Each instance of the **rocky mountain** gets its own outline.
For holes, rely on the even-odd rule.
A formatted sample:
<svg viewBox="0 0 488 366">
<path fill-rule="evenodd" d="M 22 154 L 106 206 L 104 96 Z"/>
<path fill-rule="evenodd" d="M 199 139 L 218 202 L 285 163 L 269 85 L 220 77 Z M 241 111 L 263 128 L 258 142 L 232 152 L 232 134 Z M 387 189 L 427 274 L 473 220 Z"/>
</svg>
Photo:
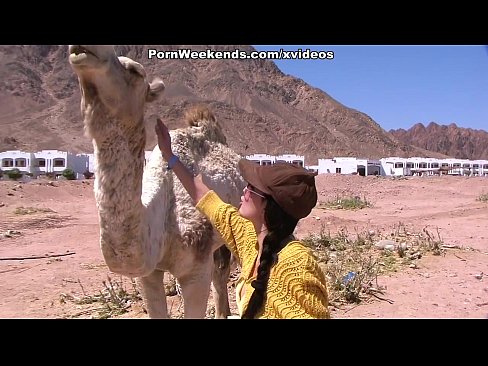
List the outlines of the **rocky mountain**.
<svg viewBox="0 0 488 366">
<path fill-rule="evenodd" d="M 161 116 L 171 128 L 183 127 L 182 114 L 188 106 L 197 103 L 207 103 L 214 111 L 223 128 L 230 146 L 241 155 L 257 153 L 279 154 L 294 153 L 304 155 L 306 164 L 317 164 L 317 159 L 338 156 L 353 156 L 375 158 L 387 156 L 444 156 L 399 141 L 364 113 L 347 107 L 330 97 L 326 92 L 310 86 L 302 80 L 282 73 L 273 62 L 268 60 L 201 60 L 148 58 L 150 48 L 161 51 L 182 49 L 203 50 L 208 49 L 233 51 L 237 49 L 249 52 L 255 49 L 249 46 L 137 46 L 116 46 L 116 54 L 127 56 L 144 65 L 149 78 L 160 76 L 166 84 L 165 98 L 158 103 L 147 106 L 146 123 L 153 127 L 156 115 Z M 75 152 L 93 152 L 91 142 L 84 134 L 80 111 L 80 98 L 78 82 L 68 63 L 67 46 L 14 46 L 0 46 L 0 151 L 11 149 L 34 151 L 42 149 L 57 149 Z M 156 144 L 152 127 L 148 129 L 147 150 Z"/>
<path fill-rule="evenodd" d="M 447 125 L 440 125 L 434 122 L 430 122 L 426 127 L 421 123 L 417 123 L 408 130 L 402 129 L 392 130 L 388 131 L 399 140 L 405 144 L 413 145 L 418 147 L 461 159 L 488 159 L 488 131 L 459 127 L 454 123 Z"/>
</svg>

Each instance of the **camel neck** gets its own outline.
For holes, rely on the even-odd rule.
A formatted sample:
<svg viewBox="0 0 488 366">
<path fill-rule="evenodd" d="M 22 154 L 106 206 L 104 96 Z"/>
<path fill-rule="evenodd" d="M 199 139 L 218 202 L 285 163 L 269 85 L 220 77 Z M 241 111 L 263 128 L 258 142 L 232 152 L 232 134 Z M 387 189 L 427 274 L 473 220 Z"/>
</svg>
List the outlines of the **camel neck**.
<svg viewBox="0 0 488 366">
<path fill-rule="evenodd" d="M 104 257 L 111 270 L 120 273 L 139 273 L 141 267 L 145 267 L 145 243 L 147 239 L 142 223 L 145 219 L 145 211 L 141 201 L 142 185 L 142 178 L 144 166 L 144 153 L 143 146 L 138 150 L 128 148 L 129 144 L 120 137 L 114 141 L 103 140 L 104 146 L 99 146 L 94 140 L 95 160 L 95 197 L 99 211 L 101 238 L 101 246 Z"/>
</svg>

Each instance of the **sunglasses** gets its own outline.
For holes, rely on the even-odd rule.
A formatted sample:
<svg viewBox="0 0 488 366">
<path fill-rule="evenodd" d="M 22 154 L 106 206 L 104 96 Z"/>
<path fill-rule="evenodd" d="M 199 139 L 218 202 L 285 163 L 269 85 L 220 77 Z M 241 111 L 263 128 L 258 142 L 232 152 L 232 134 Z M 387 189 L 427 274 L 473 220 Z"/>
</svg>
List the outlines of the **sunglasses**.
<svg viewBox="0 0 488 366">
<path fill-rule="evenodd" d="M 250 193 L 252 193 L 256 195 L 265 199 L 267 198 L 263 195 L 252 190 L 253 186 L 249 185 L 244 188 L 244 197 L 246 201 L 248 201 L 250 196 Z"/>
</svg>

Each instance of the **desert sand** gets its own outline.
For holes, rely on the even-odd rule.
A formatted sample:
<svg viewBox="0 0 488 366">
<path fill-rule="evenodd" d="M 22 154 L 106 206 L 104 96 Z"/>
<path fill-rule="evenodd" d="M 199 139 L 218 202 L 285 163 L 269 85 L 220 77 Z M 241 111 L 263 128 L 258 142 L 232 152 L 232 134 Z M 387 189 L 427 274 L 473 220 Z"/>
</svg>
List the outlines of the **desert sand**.
<svg viewBox="0 0 488 366">
<path fill-rule="evenodd" d="M 415 261 L 415 265 L 378 277 L 378 284 L 383 289 L 382 300 L 374 297 L 360 303 L 331 306 L 331 317 L 340 318 L 488 318 L 488 312 L 488 203 L 477 200 L 481 195 L 488 193 L 488 178 L 440 176 L 399 178 L 334 175 L 319 175 L 316 179 L 320 202 L 309 216 L 301 221 L 297 228 L 297 236 L 302 237 L 325 229 L 333 233 L 345 228 L 349 231 L 392 231 L 400 223 L 413 232 L 426 229 L 439 234 L 445 247 L 444 255 L 436 256 L 428 254 Z M 73 300 L 94 297 L 110 282 L 124 285 L 128 291 L 133 291 L 130 279 L 111 273 L 105 265 L 99 246 L 99 225 L 93 190 L 93 180 L 75 181 L 51 181 L 40 179 L 27 182 L 0 181 L 0 318 L 89 318 L 99 316 L 100 303 L 80 304 Z M 332 210 L 319 207 L 321 202 L 344 196 L 365 197 L 373 206 L 359 210 Z M 172 318 L 183 316 L 180 295 L 168 296 L 168 304 Z M 147 317 L 140 301 L 133 301 L 127 312 L 119 317 Z M 232 311 L 236 311 L 231 280 L 229 290 Z M 207 315 L 212 316 L 212 300 L 210 296 Z"/>
</svg>

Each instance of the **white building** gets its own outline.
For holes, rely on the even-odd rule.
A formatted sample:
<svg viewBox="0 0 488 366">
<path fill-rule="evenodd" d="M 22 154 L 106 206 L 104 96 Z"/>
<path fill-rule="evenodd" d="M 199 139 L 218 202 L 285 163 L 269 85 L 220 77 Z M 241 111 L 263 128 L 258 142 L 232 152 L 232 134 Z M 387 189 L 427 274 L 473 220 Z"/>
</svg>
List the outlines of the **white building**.
<svg viewBox="0 0 488 366">
<path fill-rule="evenodd" d="M 380 160 L 360 159 L 353 157 L 335 157 L 331 159 L 318 159 L 318 174 L 358 174 L 362 176 L 373 175 L 382 175 Z"/>
<path fill-rule="evenodd" d="M 17 168 L 21 172 L 36 177 L 40 175 L 44 175 L 51 173 L 57 176 L 61 175 L 65 169 L 70 168 L 76 173 L 82 174 L 86 169 L 90 167 L 90 158 L 89 154 L 80 154 L 78 155 L 63 151 L 55 150 L 44 150 L 33 153 L 20 151 L 6 151 L 0 153 L 1 167 L 3 171 L 11 170 Z"/>
<path fill-rule="evenodd" d="M 270 155 L 266 154 L 252 154 L 244 157 L 248 160 L 253 161 L 254 161 L 260 165 L 270 165 L 274 164 L 276 160 L 275 156 Z"/>
<path fill-rule="evenodd" d="M 17 168 L 20 172 L 25 173 L 31 173 L 31 165 L 33 160 L 35 159 L 34 154 L 20 151 L 16 151 L 10 151 L 0 152 L 0 158 L 1 162 L 0 167 L 2 171 L 6 171 L 11 170 Z"/>
<path fill-rule="evenodd" d="M 19 151 L 8 151 L 0 153 L 1 165 L 2 170 L 9 170 L 17 168 L 21 172 L 25 174 L 27 173 L 36 176 L 48 173 L 53 173 L 57 175 L 61 174 L 67 167 L 71 166 L 78 167 L 80 164 L 79 159 L 73 154 L 66 152 L 55 150 L 44 150 L 34 153 Z"/>
<path fill-rule="evenodd" d="M 275 156 L 266 154 L 255 154 L 251 155 L 245 156 L 245 158 L 251 161 L 255 161 L 261 165 L 270 165 L 281 162 L 285 162 L 297 165 L 302 167 L 306 167 L 305 166 L 304 156 L 292 154 L 288 154 L 280 155 Z"/>
<path fill-rule="evenodd" d="M 483 176 L 488 176 L 488 160 L 473 160 L 451 158 L 443 159 L 415 157 L 404 158 L 396 157 L 380 158 L 382 168 L 385 176 L 400 176 L 445 174 L 450 175 L 457 175 L 472 176 L 476 175 Z"/>
<path fill-rule="evenodd" d="M 472 172 L 474 175 L 487 176 L 488 176 L 488 160 L 475 160 L 470 162 L 472 162 Z"/>
<path fill-rule="evenodd" d="M 300 166 L 301 167 L 305 167 L 304 156 L 301 156 L 293 154 L 286 154 L 284 155 L 279 155 L 275 157 L 275 162 L 285 162 Z"/>
<path fill-rule="evenodd" d="M 33 154 L 35 157 L 31 160 L 30 171 L 34 176 L 43 175 L 48 173 L 52 173 L 56 176 L 61 175 L 65 169 L 70 168 L 76 172 L 73 166 L 74 164 L 77 168 L 79 164 L 76 155 L 68 152 L 56 150 L 43 150 Z"/>
</svg>

